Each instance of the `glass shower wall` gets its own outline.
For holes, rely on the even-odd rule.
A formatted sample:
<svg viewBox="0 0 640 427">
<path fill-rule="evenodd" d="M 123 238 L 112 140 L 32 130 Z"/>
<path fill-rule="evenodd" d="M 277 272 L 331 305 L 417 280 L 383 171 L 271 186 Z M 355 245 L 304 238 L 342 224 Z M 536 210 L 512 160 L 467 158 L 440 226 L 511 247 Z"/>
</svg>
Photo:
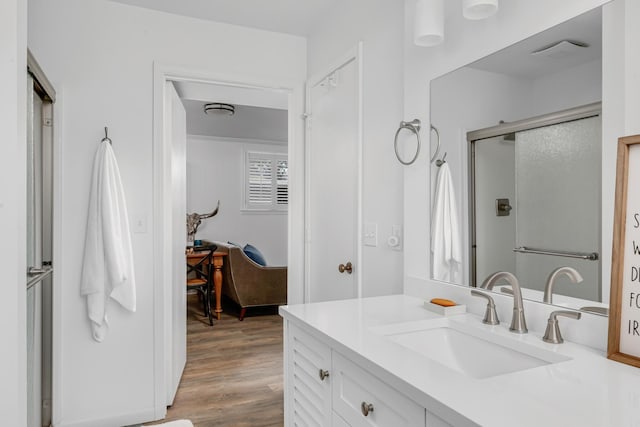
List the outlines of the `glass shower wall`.
<svg viewBox="0 0 640 427">
<path fill-rule="evenodd" d="M 516 198 L 515 171 L 515 142 L 503 136 L 498 136 L 480 141 L 474 146 L 475 194 L 475 268 L 478 287 L 484 278 L 497 271 L 507 271 L 516 273 L 516 258 L 513 250 L 515 243 L 516 217 L 512 211 L 507 215 L 496 216 L 496 199 L 508 199 L 513 206 Z"/>
<path fill-rule="evenodd" d="M 566 252 L 601 253 L 601 116 L 596 116 L 516 133 L 515 149 L 516 203 L 516 246 Z M 558 280 L 554 288 L 554 293 L 595 301 L 602 301 L 600 281 L 600 260 L 594 261 L 563 257 L 525 253 L 516 253 L 516 274 L 523 286 L 530 289 L 543 290 L 548 276 L 556 267 L 569 266 L 578 270 L 584 278 L 584 282 L 577 284 L 571 283 L 566 277 Z"/>
</svg>

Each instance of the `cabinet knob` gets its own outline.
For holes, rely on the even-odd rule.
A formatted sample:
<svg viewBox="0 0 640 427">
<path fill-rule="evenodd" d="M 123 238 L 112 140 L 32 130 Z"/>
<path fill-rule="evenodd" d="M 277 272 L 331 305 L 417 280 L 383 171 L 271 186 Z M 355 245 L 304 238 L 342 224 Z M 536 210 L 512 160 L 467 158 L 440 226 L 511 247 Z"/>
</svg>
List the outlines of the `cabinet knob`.
<svg viewBox="0 0 640 427">
<path fill-rule="evenodd" d="M 361 404 L 361 409 L 362 413 L 365 417 L 369 415 L 369 413 L 374 411 L 374 408 L 373 404 L 369 403 L 367 403 L 363 401 Z"/>
<path fill-rule="evenodd" d="M 347 264 L 340 264 L 338 268 L 338 269 L 340 273 L 344 273 L 345 271 L 349 274 L 352 274 L 353 268 L 352 263 L 350 262 L 345 263 Z"/>
<path fill-rule="evenodd" d="M 319 376 L 322 381 L 324 381 L 328 376 L 329 378 L 329 371 L 321 369 L 319 369 Z"/>
</svg>

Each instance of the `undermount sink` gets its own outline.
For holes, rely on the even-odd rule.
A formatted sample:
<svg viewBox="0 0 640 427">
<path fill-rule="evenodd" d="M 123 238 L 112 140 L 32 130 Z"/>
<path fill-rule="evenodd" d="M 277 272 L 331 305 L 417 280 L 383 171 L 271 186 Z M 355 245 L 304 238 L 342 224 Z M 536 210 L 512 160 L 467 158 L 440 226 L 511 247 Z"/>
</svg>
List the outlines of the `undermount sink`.
<svg viewBox="0 0 640 427">
<path fill-rule="evenodd" d="M 473 378 L 481 379 L 529 369 L 570 360 L 570 358 L 520 341 L 515 339 L 445 318 L 426 321 L 412 322 L 408 324 L 390 325 L 377 328 L 377 332 L 400 345 L 449 368 Z"/>
</svg>

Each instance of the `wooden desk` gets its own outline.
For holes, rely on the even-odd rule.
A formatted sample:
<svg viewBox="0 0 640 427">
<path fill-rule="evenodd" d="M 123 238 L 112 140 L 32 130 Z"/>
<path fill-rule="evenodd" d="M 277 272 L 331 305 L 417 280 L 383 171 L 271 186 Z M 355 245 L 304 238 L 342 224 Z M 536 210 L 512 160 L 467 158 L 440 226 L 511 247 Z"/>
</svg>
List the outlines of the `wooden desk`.
<svg viewBox="0 0 640 427">
<path fill-rule="evenodd" d="M 228 255 L 226 251 L 217 251 L 213 253 L 212 262 L 214 270 L 213 276 L 214 288 L 216 303 L 214 312 L 217 320 L 220 320 L 222 311 L 221 304 L 222 282 L 223 279 L 222 274 L 222 269 L 224 261 L 224 257 Z M 187 262 L 192 259 L 196 261 L 202 259 L 202 252 L 187 253 Z"/>
</svg>

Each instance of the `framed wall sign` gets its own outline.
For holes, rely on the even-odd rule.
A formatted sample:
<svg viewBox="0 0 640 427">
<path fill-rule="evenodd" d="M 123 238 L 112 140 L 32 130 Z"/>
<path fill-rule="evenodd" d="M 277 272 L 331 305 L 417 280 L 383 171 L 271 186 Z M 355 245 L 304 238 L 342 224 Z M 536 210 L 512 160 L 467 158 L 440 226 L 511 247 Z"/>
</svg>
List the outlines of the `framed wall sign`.
<svg viewBox="0 0 640 427">
<path fill-rule="evenodd" d="M 640 135 L 619 138 L 617 160 L 612 265 L 608 342 L 607 355 L 609 359 L 635 366 L 640 368 Z"/>
</svg>

